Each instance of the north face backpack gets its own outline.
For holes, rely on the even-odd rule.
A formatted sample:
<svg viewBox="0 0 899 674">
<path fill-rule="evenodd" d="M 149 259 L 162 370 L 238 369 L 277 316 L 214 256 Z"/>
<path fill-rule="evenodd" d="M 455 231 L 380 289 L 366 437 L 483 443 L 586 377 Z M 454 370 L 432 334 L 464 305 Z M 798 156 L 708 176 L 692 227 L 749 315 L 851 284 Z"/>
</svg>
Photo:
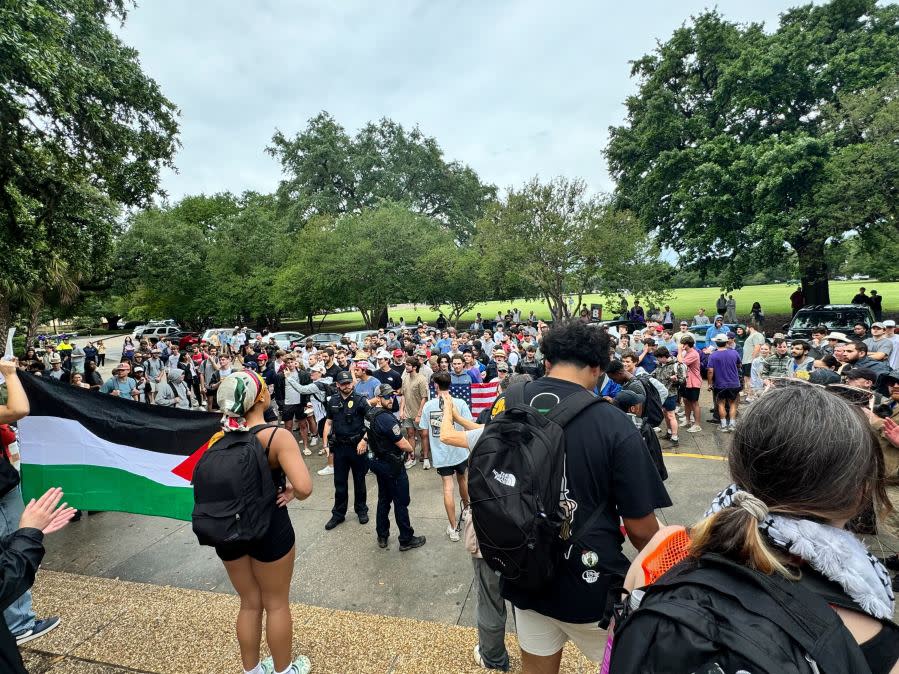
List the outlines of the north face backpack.
<svg viewBox="0 0 899 674">
<path fill-rule="evenodd" d="M 826 599 L 807 587 L 805 580 L 791 581 L 778 574 L 767 575 L 731 561 L 717 554 L 704 554 L 697 560 L 685 560 L 646 588 L 637 609 L 619 608 L 615 615 L 616 623 L 609 670 L 610 674 L 630 674 L 648 672 L 691 672 L 697 674 L 734 674 L 738 672 L 789 674 L 871 674 L 860 648 Z"/>
<path fill-rule="evenodd" d="M 247 431 L 236 431 L 227 433 L 204 452 L 193 471 L 194 504 L 192 526 L 200 544 L 212 546 L 258 540 L 267 533 L 273 511 L 276 506 L 277 491 L 268 461 L 268 453 L 274 434 L 273 432 L 264 449 L 256 434 L 267 428 L 278 428 L 273 423 L 253 427 Z"/>
<path fill-rule="evenodd" d="M 474 526 L 484 561 L 505 579 L 525 588 L 537 588 L 552 578 L 560 553 L 562 540 L 574 540 L 569 527 L 570 518 L 560 504 L 565 466 L 565 446 L 564 427 L 586 408 L 603 400 L 585 390 L 568 396 L 545 415 L 527 404 L 523 395 L 527 382 L 510 387 L 505 396 L 505 409 L 486 425 L 470 456 L 468 485 Z M 577 532 L 587 531 L 602 511 L 597 509 Z"/>
</svg>

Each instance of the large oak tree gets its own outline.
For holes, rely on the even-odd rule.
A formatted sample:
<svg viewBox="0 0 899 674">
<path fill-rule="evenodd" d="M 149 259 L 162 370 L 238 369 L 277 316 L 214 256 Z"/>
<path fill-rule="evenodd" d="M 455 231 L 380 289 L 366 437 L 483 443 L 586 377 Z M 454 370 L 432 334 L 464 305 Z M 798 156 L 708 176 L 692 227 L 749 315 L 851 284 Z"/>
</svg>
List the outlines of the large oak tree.
<svg viewBox="0 0 899 674">
<path fill-rule="evenodd" d="M 106 264 L 119 206 L 145 205 L 158 189 L 160 169 L 169 165 L 177 144 L 176 110 L 153 81 L 142 72 L 136 51 L 124 45 L 110 28 L 110 23 L 124 22 L 129 1 L 115 0 L 23 0 L 0 5 L 0 260 L 0 344 L 4 341 L 15 310 L 26 311 L 40 302 L 42 293 L 62 276 L 76 283 Z"/>
<path fill-rule="evenodd" d="M 897 127 L 895 74 L 899 69 L 899 6 L 867 0 L 835 0 L 819 6 L 807 5 L 784 12 L 776 30 L 767 33 L 759 24 L 737 25 L 712 10 L 694 18 L 657 49 L 633 63 L 632 74 L 639 82 L 639 93 L 628 98 L 626 124 L 612 129 L 606 153 L 621 205 L 635 212 L 644 226 L 681 255 L 683 262 L 711 273 L 721 273 L 724 284 L 737 288 L 753 270 L 776 264 L 795 253 L 808 303 L 829 302 L 826 247 L 870 228 L 895 228 L 899 148 L 888 131 Z"/>
</svg>

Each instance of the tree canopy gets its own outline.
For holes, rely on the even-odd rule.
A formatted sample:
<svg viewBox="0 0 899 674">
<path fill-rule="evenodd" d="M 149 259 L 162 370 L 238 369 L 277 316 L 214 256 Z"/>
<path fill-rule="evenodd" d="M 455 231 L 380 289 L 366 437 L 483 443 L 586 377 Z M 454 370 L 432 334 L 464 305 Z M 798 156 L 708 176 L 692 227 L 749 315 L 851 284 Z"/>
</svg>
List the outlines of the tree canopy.
<svg viewBox="0 0 899 674">
<path fill-rule="evenodd" d="M 559 178 L 543 183 L 534 178 L 519 189 L 510 189 L 505 204 L 480 223 L 475 241 L 480 253 L 484 274 L 493 281 L 490 285 L 495 289 L 511 290 L 519 295 L 543 297 L 554 317 L 568 317 L 570 312 L 565 298 L 572 293 L 578 295 L 577 312 L 584 292 L 597 292 L 610 298 L 627 292 L 649 296 L 660 295 L 666 277 L 647 236 L 630 213 L 615 210 L 606 200 L 588 195 L 584 181 Z"/>
<path fill-rule="evenodd" d="M 127 3 L 122 0 L 25 0 L 0 6 L 0 253 L 5 261 L 0 270 L 0 340 L 5 338 L 13 310 L 40 301 L 37 289 L 52 286 L 61 275 L 77 283 L 106 263 L 120 205 L 146 205 L 158 188 L 160 169 L 169 165 L 177 144 L 176 108 L 163 95 L 156 83 L 142 72 L 136 51 L 124 45 L 107 24 L 125 21 Z"/>
<path fill-rule="evenodd" d="M 367 123 L 353 138 L 326 111 L 310 120 L 306 128 L 291 138 L 279 131 L 274 134 L 268 152 L 280 161 L 285 175 L 278 188 L 280 202 L 297 229 L 314 214 L 357 213 L 367 208 L 375 208 L 383 201 L 408 204 L 412 211 L 439 220 L 462 242 L 472 235 L 473 224 L 495 196 L 495 187 L 482 183 L 472 168 L 455 161 L 447 162 L 436 140 L 423 134 L 417 126 L 408 131 L 401 125 L 389 119 Z"/>
<path fill-rule="evenodd" d="M 606 151 L 620 207 L 632 210 L 644 227 L 680 254 L 684 262 L 708 273 L 720 273 L 727 287 L 737 287 L 757 267 L 781 263 L 790 251 L 795 252 L 808 302 L 829 301 L 825 247 L 847 234 L 885 225 L 895 227 L 897 170 L 895 73 L 899 70 L 899 5 L 879 5 L 873 0 L 834 0 L 821 6 L 807 5 L 784 12 L 776 30 L 767 34 L 759 24 L 739 25 L 728 21 L 715 11 L 705 12 L 674 32 L 672 38 L 633 64 L 632 74 L 639 81 L 639 92 L 627 99 L 627 123 L 611 129 Z"/>
</svg>

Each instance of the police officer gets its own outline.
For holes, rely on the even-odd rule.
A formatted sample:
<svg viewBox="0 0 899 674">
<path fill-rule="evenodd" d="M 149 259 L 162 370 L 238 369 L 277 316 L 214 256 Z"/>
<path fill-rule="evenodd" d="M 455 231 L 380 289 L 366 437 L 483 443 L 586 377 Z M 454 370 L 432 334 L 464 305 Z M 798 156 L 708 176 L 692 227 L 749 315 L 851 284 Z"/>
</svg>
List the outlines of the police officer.
<svg viewBox="0 0 899 674">
<path fill-rule="evenodd" d="M 365 477 L 368 470 L 367 445 L 365 441 L 365 415 L 370 407 L 364 396 L 354 393 L 353 379 L 349 372 L 343 370 L 336 375 L 335 382 L 339 391 L 328 399 L 326 406 L 326 420 L 324 428 L 324 449 L 327 454 L 334 453 L 334 471 L 335 501 L 330 520 L 325 525 L 325 530 L 331 530 L 344 521 L 348 505 L 348 475 L 352 470 L 354 487 L 354 509 L 361 525 L 369 522 Z"/>
<path fill-rule="evenodd" d="M 403 435 L 397 419 L 391 412 L 394 404 L 395 392 L 390 384 L 380 384 L 375 404 L 366 414 L 365 424 L 367 429 L 368 454 L 371 468 L 378 481 L 378 500 L 376 516 L 376 526 L 378 545 L 387 549 L 390 526 L 388 517 L 392 502 L 394 506 L 394 516 L 399 532 L 399 550 L 404 551 L 423 546 L 426 541 L 425 536 L 415 536 L 409 517 L 408 508 L 410 501 L 409 481 L 404 463 L 406 453 L 414 450 Z"/>
</svg>

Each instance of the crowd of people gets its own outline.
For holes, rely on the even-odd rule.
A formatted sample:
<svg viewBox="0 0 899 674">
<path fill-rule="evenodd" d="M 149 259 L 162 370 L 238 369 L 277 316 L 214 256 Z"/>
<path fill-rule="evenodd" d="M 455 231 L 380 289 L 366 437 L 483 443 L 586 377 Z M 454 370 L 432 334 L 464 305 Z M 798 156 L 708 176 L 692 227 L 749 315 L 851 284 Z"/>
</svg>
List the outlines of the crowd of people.
<svg viewBox="0 0 899 674">
<path fill-rule="evenodd" d="M 809 340 L 788 341 L 779 333 L 769 338 L 761 331 L 762 307 L 754 306 L 746 327 L 732 328 L 736 303 L 722 294 L 711 318 L 700 308 L 691 320 L 677 320 L 668 306 L 645 312 L 638 302 L 621 310 L 640 318 L 638 330 L 591 323 L 588 316 L 551 325 L 515 309 L 485 321 L 479 313 L 467 330 L 453 328 L 442 315 L 436 324 L 393 322 L 357 343 L 347 339 L 323 347 L 308 340 L 286 351 L 263 333 L 248 338 L 244 330 L 183 349 L 163 338 L 155 343 L 126 341 L 121 360 L 105 382 L 98 372 L 102 343 L 79 349 L 67 342 L 23 354 L 18 367 L 64 383 L 148 404 L 222 412 L 224 431 L 276 427 L 260 433 L 279 492 L 278 505 L 311 495 L 312 485 L 303 457 L 317 451 L 329 460 L 319 475 L 334 475 L 334 504 L 324 528 L 330 531 L 345 521 L 349 507 L 349 476 L 353 477 L 353 508 L 360 525 L 369 523 L 366 473 L 374 472 L 378 489 L 375 536 L 379 548 L 389 548 L 391 508 L 401 552 L 427 543 L 411 526 L 408 471 L 418 463 L 440 475 L 447 520 L 446 539 L 462 541 L 473 556 L 479 640 L 472 657 L 481 667 L 505 670 L 510 665 L 505 645 L 505 599 L 513 605 L 525 673 L 557 672 L 564 643 L 572 640 L 591 661 L 602 661 L 612 588 L 628 573 L 629 563 L 622 550 L 622 531 L 638 550 L 659 545 L 656 510 L 670 505 L 662 443 L 677 447 L 681 432 L 702 433 L 704 420 L 733 437 L 732 462 L 770 441 L 772 472 L 781 454 L 797 482 L 794 491 L 770 489 L 736 465 L 731 466 L 736 485 L 752 497 L 732 499 L 718 509 L 769 511 L 810 518 L 836 529 L 863 512 L 877 512 L 879 527 L 899 534 L 889 501 L 899 504 L 899 335 L 893 320 L 857 325 L 850 335 L 815 327 Z M 537 592 L 503 580 L 478 555 L 468 484 L 471 453 L 486 425 L 505 410 L 505 396 L 512 385 L 525 402 L 545 414 L 566 397 L 585 388 L 609 404 L 591 407 L 565 427 L 566 475 L 562 502 L 576 528 L 586 513 L 602 510 L 577 537 L 577 552 L 569 546 L 555 578 Z M 265 538 L 240 548 L 216 547 L 242 602 L 237 632 L 245 672 L 308 672 L 309 661 L 291 656 L 288 593 L 294 558 L 293 529 L 282 508 L 277 508 Z M 809 501 L 799 499 L 804 467 L 823 463 L 808 449 L 805 457 L 768 427 L 773 418 L 789 417 L 789 424 L 816 424 L 815 434 L 833 438 L 863 422 L 872 445 L 858 439 L 859 467 L 850 488 L 863 490 L 857 500 L 824 508 L 827 497 L 819 480 L 809 486 Z M 777 541 L 727 542 L 715 514 L 695 528 L 698 558 L 705 551 L 721 552 L 754 569 L 779 572 L 805 560 L 837 585 L 841 582 L 793 550 L 779 550 Z M 497 400 L 475 419 L 466 403 L 451 394 L 453 385 L 496 383 Z M 840 614 L 853 636 L 892 630 L 878 614 L 857 603 Z M 267 635 L 273 659 L 259 662 L 262 612 L 268 612 Z M 877 645 L 871 657 L 899 659 L 890 646 Z M 711 393 L 708 413 L 699 406 L 703 387 Z M 811 412 L 813 404 L 830 411 L 831 419 Z M 881 561 L 891 569 L 899 569 L 896 555 Z M 703 326 L 705 341 L 698 345 L 696 326 Z"/>
</svg>

